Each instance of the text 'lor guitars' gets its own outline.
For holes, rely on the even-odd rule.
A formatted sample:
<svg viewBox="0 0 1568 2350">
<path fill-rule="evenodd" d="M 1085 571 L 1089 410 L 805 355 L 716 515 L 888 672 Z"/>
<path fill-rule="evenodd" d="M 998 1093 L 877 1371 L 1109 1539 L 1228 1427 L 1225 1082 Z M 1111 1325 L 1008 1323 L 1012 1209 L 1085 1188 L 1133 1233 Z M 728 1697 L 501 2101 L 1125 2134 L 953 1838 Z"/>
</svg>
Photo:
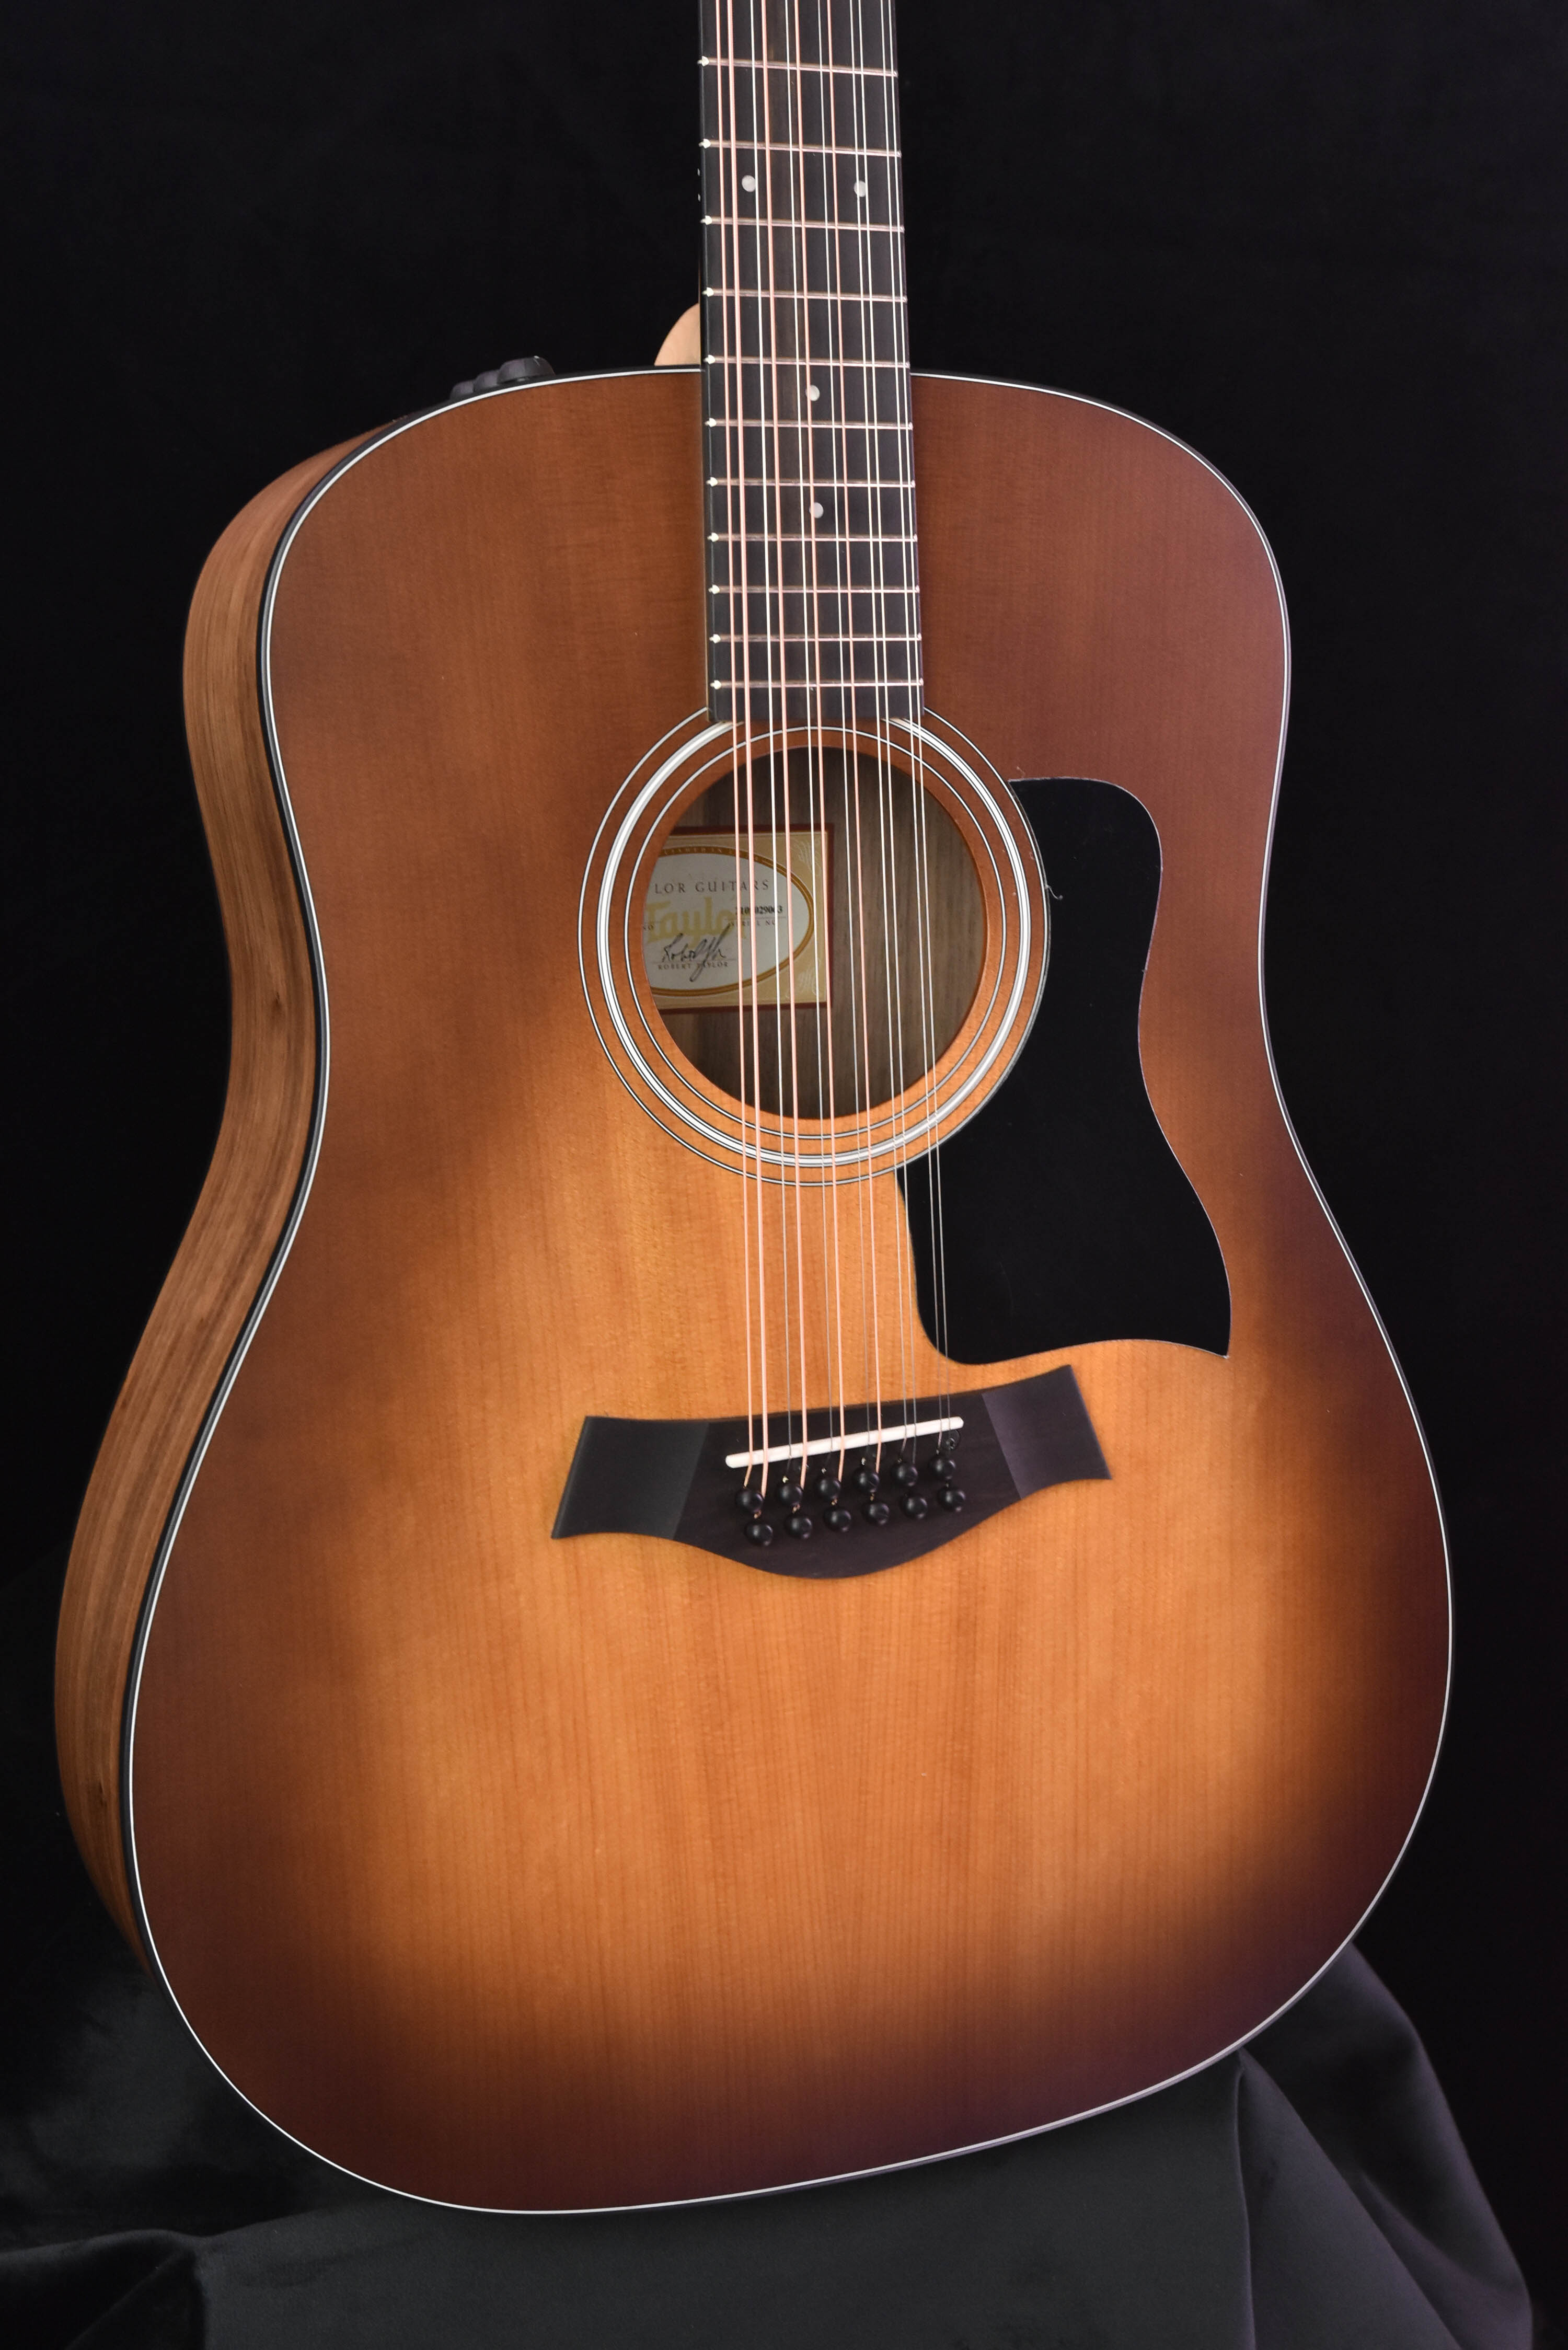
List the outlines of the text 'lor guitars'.
<svg viewBox="0 0 1568 2350">
<path fill-rule="evenodd" d="M 1247 508 L 1190 451 L 1125 413 L 1058 393 L 909 372 L 891 14 L 873 0 L 708 1 L 702 22 L 702 289 L 698 363 L 566 381 L 524 367 L 296 469 L 239 515 L 202 574 L 187 642 L 189 733 L 232 960 L 234 1061 L 213 1166 L 106 1436 L 75 1544 L 58 1651 L 61 1766 L 75 1830 L 103 1897 L 223 2074 L 277 2126 L 337 2165 L 412 2195 L 549 2210 L 716 2197 L 904 2163 L 1048 2126 L 1150 2089 L 1250 2034 L 1326 1963 L 1376 1898 L 1422 1801 L 1446 1701 L 1448 1586 L 1433 1486 L 1397 1367 L 1292 1139 L 1274 1087 L 1258 987 L 1259 927 L 1288 682 L 1285 620 L 1271 556 Z"/>
</svg>

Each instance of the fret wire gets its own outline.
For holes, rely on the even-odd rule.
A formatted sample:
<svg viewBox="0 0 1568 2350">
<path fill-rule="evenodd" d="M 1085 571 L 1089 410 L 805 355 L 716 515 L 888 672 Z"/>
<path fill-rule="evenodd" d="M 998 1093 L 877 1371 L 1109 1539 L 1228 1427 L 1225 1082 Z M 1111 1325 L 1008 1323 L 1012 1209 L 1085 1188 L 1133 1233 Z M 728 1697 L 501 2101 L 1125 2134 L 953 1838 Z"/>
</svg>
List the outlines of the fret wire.
<svg viewBox="0 0 1568 2350">
<path fill-rule="evenodd" d="M 804 60 L 734 57 L 716 57 L 702 56 L 698 60 L 701 67 L 725 69 L 732 67 L 791 74 L 808 73 L 818 75 L 850 75 L 857 78 L 897 80 L 895 68 L 858 65 L 826 64 Z"/>
<path fill-rule="evenodd" d="M 920 641 L 914 631 L 848 630 L 821 629 L 809 631 L 715 631 L 710 635 L 709 645 L 732 648 L 742 643 L 818 644 L 841 648 L 875 647 L 912 650 Z"/>
<path fill-rule="evenodd" d="M 808 633 L 791 631 L 784 634 L 753 632 L 746 638 L 726 632 L 710 638 L 710 660 L 730 656 L 743 642 L 751 646 L 772 644 L 778 648 L 806 645 L 830 647 L 842 655 L 846 650 L 852 660 L 857 650 L 909 652 L 919 650 L 919 635 L 880 632 L 849 633 L 818 630 Z M 924 674 L 918 662 L 899 660 L 896 672 L 879 681 L 896 689 L 920 684 Z M 871 675 L 845 673 L 819 680 L 825 685 L 869 685 L 879 681 Z M 741 679 L 731 674 L 713 681 L 722 689 L 739 687 Z M 774 682 L 792 686 L 812 681 L 794 674 Z M 753 675 L 753 692 L 766 687 L 766 680 Z"/>
<path fill-rule="evenodd" d="M 703 139 L 700 143 L 703 149 L 718 151 L 724 154 L 779 157 L 801 154 L 850 157 L 861 160 L 883 158 L 901 161 L 901 151 L 896 148 L 802 142 L 780 145 L 763 140 Z"/>
<path fill-rule="evenodd" d="M 831 231 L 840 235 L 857 237 L 866 234 L 900 236 L 903 233 L 902 222 L 868 222 L 846 219 L 800 219 L 776 214 L 771 219 L 761 215 L 702 214 L 702 224 L 775 234 L 787 230 Z"/>
<path fill-rule="evenodd" d="M 737 581 L 714 583 L 712 593 L 743 600 L 763 596 L 773 601 L 782 595 L 787 598 L 852 599 L 879 595 L 913 600 L 919 590 L 914 577 L 854 580 L 802 578 L 794 581 L 775 577 L 764 583 L 742 585 Z"/>
<path fill-rule="evenodd" d="M 709 634 L 710 648 L 730 648 L 774 642 L 780 644 L 818 643 L 840 649 L 875 647 L 898 655 L 902 668 L 908 656 L 917 655 L 920 641 L 918 629 L 883 629 L 873 626 L 846 628 L 827 626 L 805 628 L 731 629 L 715 629 Z"/>
<path fill-rule="evenodd" d="M 827 485 L 864 491 L 875 490 L 879 486 L 888 492 L 913 488 L 913 473 L 904 470 L 900 457 L 899 469 L 889 474 L 840 476 L 836 473 L 826 476 Z M 747 470 L 742 462 L 742 469 L 737 473 L 705 477 L 706 485 L 758 488 L 774 478 L 771 472 L 766 475 Z M 857 432 L 874 430 L 883 434 L 903 434 L 906 429 L 898 422 L 872 427 L 863 423 L 851 427 Z M 782 476 L 783 485 L 799 489 L 809 485 L 803 477 Z M 757 420 L 753 419 L 731 429 L 762 430 Z M 786 421 L 784 424 L 766 430 L 794 431 L 800 428 Z M 810 430 L 826 432 L 826 424 Z"/>
<path fill-rule="evenodd" d="M 913 487 L 912 479 L 898 478 L 878 481 L 867 478 L 833 478 L 822 484 L 812 477 L 769 473 L 765 476 L 742 473 L 738 474 L 716 474 L 704 477 L 704 486 L 711 487 L 805 489 L 815 486 L 869 492 L 880 486 L 888 492 Z M 898 426 L 885 426 L 884 431 L 899 430 Z"/>
<path fill-rule="evenodd" d="M 733 647 L 742 643 L 815 644 L 850 649 L 866 647 L 913 649 L 919 641 L 913 633 L 858 632 L 819 630 L 810 632 L 788 631 L 782 634 L 753 631 L 744 637 L 739 632 L 715 632 L 710 639 L 711 646 Z M 913 668 L 892 681 L 902 685 L 920 673 Z"/>
<path fill-rule="evenodd" d="M 785 534 L 789 546 L 797 550 L 804 546 L 817 551 L 860 546 L 885 546 L 900 548 L 919 544 L 915 533 L 861 534 L 801 533 L 792 532 Z M 854 580 L 823 580 L 815 584 L 825 593 L 862 593 L 877 583 Z M 711 534 L 710 543 L 732 548 L 739 546 L 740 534 Z M 716 594 L 739 592 L 738 581 L 715 581 L 711 592 Z M 913 580 L 887 582 L 890 592 L 913 593 Z M 760 533 L 746 534 L 747 544 L 774 543 Z M 789 592 L 808 592 L 813 583 L 785 583 Z"/>
<path fill-rule="evenodd" d="M 894 357 L 877 357 L 873 354 L 846 351 L 842 348 L 821 352 L 784 350 L 775 352 L 725 348 L 708 353 L 707 366 L 772 364 L 775 357 L 780 364 L 812 369 L 867 366 L 905 370 L 908 363 L 901 350 Z M 795 298 L 802 302 L 829 298 L 804 294 Z M 784 297 L 777 297 L 773 307 L 784 307 Z M 775 327 L 782 322 L 775 317 L 772 322 Z"/>
<path fill-rule="evenodd" d="M 753 299 L 760 295 L 771 302 L 826 301 L 838 303 L 846 307 L 868 303 L 885 304 L 901 308 L 907 307 L 907 297 L 901 293 L 846 291 L 842 289 L 810 286 L 799 288 L 742 288 L 742 299 Z M 732 301 L 733 290 L 706 285 L 701 290 L 703 297 Z"/>
<path fill-rule="evenodd" d="M 882 630 L 853 626 L 815 631 L 826 641 L 840 643 L 864 643 L 880 641 L 907 648 L 919 642 L 919 630 L 913 628 Z M 760 640 L 772 631 L 758 628 L 736 629 L 732 627 L 711 630 L 710 643 L 721 643 Z M 785 639 L 792 641 L 801 635 L 800 630 L 785 629 Z"/>
<path fill-rule="evenodd" d="M 903 374 L 908 371 L 908 362 L 902 359 L 879 359 L 836 353 L 815 358 L 808 354 L 781 353 L 777 354 L 722 351 L 709 355 L 706 364 L 711 368 L 735 366 L 748 367 L 774 365 L 797 366 L 807 369 L 831 369 L 841 365 L 846 369 Z"/>
</svg>

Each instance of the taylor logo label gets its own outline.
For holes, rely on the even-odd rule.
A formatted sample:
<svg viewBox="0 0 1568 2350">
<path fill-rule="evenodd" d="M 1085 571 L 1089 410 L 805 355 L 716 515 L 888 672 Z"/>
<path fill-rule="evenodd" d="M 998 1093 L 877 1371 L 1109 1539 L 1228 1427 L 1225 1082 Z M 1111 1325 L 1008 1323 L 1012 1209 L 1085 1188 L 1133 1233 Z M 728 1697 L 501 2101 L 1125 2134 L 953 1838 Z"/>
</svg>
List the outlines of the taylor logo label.
<svg viewBox="0 0 1568 2350">
<path fill-rule="evenodd" d="M 753 857 L 731 831 L 678 831 L 670 835 L 654 868 L 643 918 L 644 968 L 657 1005 L 666 1012 L 735 1008 L 742 984 L 751 1002 L 754 944 L 756 1001 L 816 1006 L 826 995 L 831 834 L 804 828 L 757 831 Z"/>
</svg>

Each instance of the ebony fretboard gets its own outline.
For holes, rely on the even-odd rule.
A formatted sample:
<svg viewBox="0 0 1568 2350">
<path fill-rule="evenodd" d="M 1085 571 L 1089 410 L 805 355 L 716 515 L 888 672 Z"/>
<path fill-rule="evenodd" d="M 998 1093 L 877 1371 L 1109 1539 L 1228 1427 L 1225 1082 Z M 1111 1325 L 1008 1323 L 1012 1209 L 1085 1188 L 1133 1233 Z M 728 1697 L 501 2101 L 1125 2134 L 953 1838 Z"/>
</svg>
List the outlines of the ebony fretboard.
<svg viewBox="0 0 1568 2350">
<path fill-rule="evenodd" d="M 768 724 L 919 716 L 919 641 L 902 217 L 891 0 L 703 0 L 703 315 L 711 712 Z"/>
</svg>

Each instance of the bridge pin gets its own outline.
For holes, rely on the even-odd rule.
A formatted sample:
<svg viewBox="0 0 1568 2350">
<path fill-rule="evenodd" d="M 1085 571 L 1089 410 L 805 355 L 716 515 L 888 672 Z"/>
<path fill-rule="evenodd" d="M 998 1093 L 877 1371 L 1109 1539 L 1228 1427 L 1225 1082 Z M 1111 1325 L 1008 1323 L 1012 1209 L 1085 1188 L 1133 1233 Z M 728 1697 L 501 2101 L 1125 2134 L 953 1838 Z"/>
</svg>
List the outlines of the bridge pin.
<svg viewBox="0 0 1568 2350">
<path fill-rule="evenodd" d="M 748 1485 L 739 1490 L 735 1496 L 736 1505 L 744 1515 L 753 1519 L 760 1517 L 764 1503 L 760 1492 Z"/>
<path fill-rule="evenodd" d="M 854 1522 L 851 1512 L 836 1503 L 826 1511 L 824 1523 L 831 1530 L 836 1533 L 843 1533 L 851 1529 Z"/>
<path fill-rule="evenodd" d="M 873 1498 L 865 1504 L 864 1514 L 868 1522 L 877 1526 L 887 1525 L 891 1516 L 891 1508 L 888 1503 L 878 1498 Z"/>
<path fill-rule="evenodd" d="M 759 1517 L 750 1521 L 745 1527 L 746 1535 L 752 1542 L 762 1547 L 771 1544 L 774 1537 L 774 1528 L 765 1520 Z"/>
<path fill-rule="evenodd" d="M 954 1512 L 961 1511 L 965 1505 L 966 1496 L 963 1491 L 953 1483 L 942 1487 L 939 1496 L 941 1504 L 945 1509 Z"/>
<path fill-rule="evenodd" d="M 798 1540 L 809 1538 L 813 1531 L 813 1523 L 810 1517 L 799 1510 L 794 1510 L 785 1522 L 785 1531 L 793 1537 Z"/>
<path fill-rule="evenodd" d="M 901 1506 L 905 1514 L 912 1519 L 920 1520 L 929 1515 L 929 1503 L 925 1495 L 915 1492 L 906 1492 L 902 1496 Z"/>
</svg>

